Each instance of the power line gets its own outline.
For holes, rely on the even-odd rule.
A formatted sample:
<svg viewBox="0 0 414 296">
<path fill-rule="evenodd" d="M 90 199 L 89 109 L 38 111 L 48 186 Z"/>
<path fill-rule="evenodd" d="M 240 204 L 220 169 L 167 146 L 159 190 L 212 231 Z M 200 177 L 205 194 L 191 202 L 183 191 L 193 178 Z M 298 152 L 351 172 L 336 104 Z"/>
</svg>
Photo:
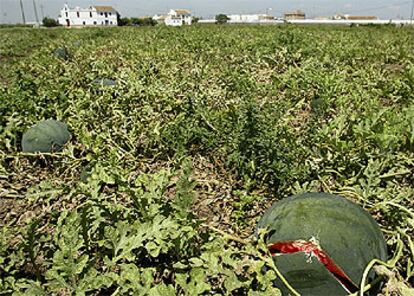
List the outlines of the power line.
<svg viewBox="0 0 414 296">
<path fill-rule="evenodd" d="M 25 14 L 24 13 L 24 9 L 23 5 L 22 0 L 20 0 L 21 13 L 22 15 L 23 24 L 26 24 Z"/>
</svg>

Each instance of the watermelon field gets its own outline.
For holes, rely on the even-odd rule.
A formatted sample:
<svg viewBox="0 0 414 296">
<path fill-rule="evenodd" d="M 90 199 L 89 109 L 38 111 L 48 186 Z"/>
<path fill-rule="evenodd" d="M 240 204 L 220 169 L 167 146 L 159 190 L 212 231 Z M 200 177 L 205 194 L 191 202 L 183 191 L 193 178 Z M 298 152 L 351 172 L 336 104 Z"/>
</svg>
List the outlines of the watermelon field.
<svg viewBox="0 0 414 296">
<path fill-rule="evenodd" d="M 414 27 L 298 26 L 198 25 L 180 28 L 154 27 L 63 29 L 2 28 L 0 34 L 0 295 L 143 295 L 156 296 L 185 295 L 282 295 L 274 280 L 285 280 L 269 253 L 265 241 L 266 233 L 255 230 L 259 219 L 274 202 L 305 192 L 324 192 L 338 195 L 361 206 L 376 220 L 387 243 L 388 260 L 371 262 L 364 271 L 377 273 L 383 283 L 379 295 L 414 296 Z M 60 151 L 34 153 L 22 151 L 22 135 L 34 124 L 47 119 L 59 120 L 67 125 L 71 138 Z M 359 295 L 372 295 L 370 283 L 361 278 Z M 364 238 L 350 236 L 341 243 L 351 248 Z M 331 218 L 328 211 L 320 215 L 322 225 Z M 293 286 L 292 295 L 298 295 Z"/>
</svg>

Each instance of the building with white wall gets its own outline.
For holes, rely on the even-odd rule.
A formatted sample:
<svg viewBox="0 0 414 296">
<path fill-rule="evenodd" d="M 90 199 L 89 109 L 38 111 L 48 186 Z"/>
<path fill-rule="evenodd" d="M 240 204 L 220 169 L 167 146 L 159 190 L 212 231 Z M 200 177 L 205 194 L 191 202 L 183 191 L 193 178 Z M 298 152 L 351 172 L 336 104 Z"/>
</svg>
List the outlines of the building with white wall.
<svg viewBox="0 0 414 296">
<path fill-rule="evenodd" d="M 232 14 L 226 16 L 229 18 L 228 23 L 253 23 L 272 22 L 274 19 L 274 17 L 267 14 Z"/>
<path fill-rule="evenodd" d="M 367 20 L 369 21 L 374 20 L 378 20 L 378 17 L 376 16 L 360 16 L 345 14 L 337 14 L 333 16 L 333 19 L 338 20 Z"/>
<path fill-rule="evenodd" d="M 190 11 L 185 9 L 171 9 L 167 15 L 164 21 L 167 26 L 174 26 L 191 25 L 192 21 L 192 16 Z"/>
<path fill-rule="evenodd" d="M 84 26 L 117 26 L 117 13 L 115 9 L 111 6 L 90 6 L 87 8 L 79 8 L 81 7 L 70 8 L 65 4 L 62 10 L 58 19 L 59 24 L 69 27 Z"/>
<path fill-rule="evenodd" d="M 284 18 L 286 21 L 289 20 L 302 20 L 306 19 L 306 15 L 303 11 L 299 10 L 295 10 L 297 11 L 289 12 L 284 13 Z"/>
</svg>

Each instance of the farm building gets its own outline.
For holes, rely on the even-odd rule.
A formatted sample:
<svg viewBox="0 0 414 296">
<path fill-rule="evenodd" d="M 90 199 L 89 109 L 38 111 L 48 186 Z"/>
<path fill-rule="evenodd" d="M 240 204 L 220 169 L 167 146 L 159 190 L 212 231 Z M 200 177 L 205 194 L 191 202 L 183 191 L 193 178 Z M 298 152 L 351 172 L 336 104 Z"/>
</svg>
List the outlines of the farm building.
<svg viewBox="0 0 414 296">
<path fill-rule="evenodd" d="M 374 16 L 356 16 L 345 14 L 346 15 L 338 14 L 334 16 L 334 19 L 339 20 L 367 20 L 365 21 L 374 20 L 378 20 L 378 17 Z"/>
<path fill-rule="evenodd" d="M 266 14 L 234 14 L 226 16 L 229 18 L 228 22 L 231 23 L 256 23 L 275 20 L 274 19 L 274 17 Z"/>
<path fill-rule="evenodd" d="M 91 6 L 87 8 L 83 8 L 77 7 L 73 8 L 69 8 L 67 4 L 65 4 L 62 10 L 58 19 L 59 24 L 69 27 L 96 26 L 117 26 L 117 11 L 111 6 Z"/>
<path fill-rule="evenodd" d="M 284 15 L 284 19 L 287 20 L 294 20 L 305 19 L 305 14 L 304 12 L 300 10 L 295 10 L 297 11 L 289 12 L 285 13 Z"/>
<path fill-rule="evenodd" d="M 171 9 L 167 15 L 164 21 L 167 26 L 174 26 L 191 25 L 192 21 L 192 16 L 190 11 L 185 9 Z"/>
<path fill-rule="evenodd" d="M 165 24 L 165 20 L 167 17 L 167 15 L 161 15 L 157 14 L 153 16 L 152 19 L 156 21 L 157 21 L 158 24 Z"/>
</svg>

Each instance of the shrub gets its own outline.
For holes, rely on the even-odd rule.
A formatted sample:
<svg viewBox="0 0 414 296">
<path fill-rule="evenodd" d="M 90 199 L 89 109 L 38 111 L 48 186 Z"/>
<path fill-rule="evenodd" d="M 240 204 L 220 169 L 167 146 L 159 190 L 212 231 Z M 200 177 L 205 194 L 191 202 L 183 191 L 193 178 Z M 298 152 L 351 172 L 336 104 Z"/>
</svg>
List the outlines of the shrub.
<svg viewBox="0 0 414 296">
<path fill-rule="evenodd" d="M 59 26 L 58 20 L 57 22 L 55 19 L 47 17 L 44 17 L 42 21 L 44 27 L 55 27 Z"/>
<path fill-rule="evenodd" d="M 216 15 L 215 19 L 217 24 L 222 24 L 227 23 L 227 22 L 229 19 L 227 15 L 223 14 L 220 14 Z"/>
</svg>

